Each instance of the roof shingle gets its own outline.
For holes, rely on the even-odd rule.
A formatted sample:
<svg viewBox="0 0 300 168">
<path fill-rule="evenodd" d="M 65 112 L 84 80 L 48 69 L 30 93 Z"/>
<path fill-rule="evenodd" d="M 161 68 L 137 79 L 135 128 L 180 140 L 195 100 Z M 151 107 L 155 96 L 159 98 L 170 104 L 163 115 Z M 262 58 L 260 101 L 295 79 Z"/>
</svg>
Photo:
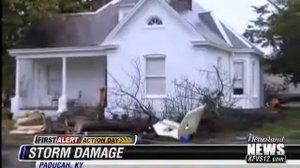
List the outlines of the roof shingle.
<svg viewBox="0 0 300 168">
<path fill-rule="evenodd" d="M 117 3 L 110 3 L 100 11 L 94 14 L 87 14 L 81 15 L 77 14 L 67 15 L 60 15 L 62 17 L 43 20 L 35 23 L 26 30 L 23 37 L 18 44 L 16 48 L 36 48 L 59 47 L 89 46 L 100 45 L 109 34 L 118 24 L 118 5 L 122 4 L 135 4 L 140 0 L 113 0 Z M 176 10 L 182 17 L 186 19 L 189 24 L 207 40 L 220 46 L 229 47 L 219 30 L 211 15 L 197 3 L 193 2 L 193 6 L 192 9 L 186 4 L 181 1 L 183 0 L 166 0 L 174 10 Z M 232 32 L 223 25 L 225 31 L 233 45 L 234 48 L 248 48 Z"/>
</svg>

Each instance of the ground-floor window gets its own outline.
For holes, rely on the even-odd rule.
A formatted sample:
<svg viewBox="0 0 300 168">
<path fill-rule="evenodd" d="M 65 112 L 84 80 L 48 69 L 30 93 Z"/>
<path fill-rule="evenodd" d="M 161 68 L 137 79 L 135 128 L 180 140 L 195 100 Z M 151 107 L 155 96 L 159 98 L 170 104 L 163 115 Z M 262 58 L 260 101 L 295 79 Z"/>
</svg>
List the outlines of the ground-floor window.
<svg viewBox="0 0 300 168">
<path fill-rule="evenodd" d="M 166 93 L 166 85 L 165 66 L 165 56 L 155 55 L 153 56 L 147 56 L 146 59 L 146 94 L 149 95 L 165 95 Z"/>
<path fill-rule="evenodd" d="M 244 71 L 245 73 L 244 66 L 244 62 L 242 61 L 234 61 L 233 66 L 234 72 L 233 89 L 233 94 L 236 95 L 243 95 L 244 93 Z"/>
</svg>

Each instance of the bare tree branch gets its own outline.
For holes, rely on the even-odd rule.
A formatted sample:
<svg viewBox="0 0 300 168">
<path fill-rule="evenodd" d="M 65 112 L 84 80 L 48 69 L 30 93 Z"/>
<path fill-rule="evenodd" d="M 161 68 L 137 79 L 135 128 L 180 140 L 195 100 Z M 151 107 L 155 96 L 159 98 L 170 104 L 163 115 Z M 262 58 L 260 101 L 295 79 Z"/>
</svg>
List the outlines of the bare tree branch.
<svg viewBox="0 0 300 168">
<path fill-rule="evenodd" d="M 133 70 L 133 72 L 129 73 L 125 71 L 124 71 L 130 80 L 130 83 L 128 83 L 124 84 L 118 81 L 112 74 L 108 72 L 109 76 L 112 80 L 113 84 L 115 85 L 114 87 L 109 89 L 110 90 L 111 98 L 113 102 L 110 103 L 110 107 L 108 109 L 112 111 L 115 109 L 121 109 L 131 114 L 138 113 L 139 115 L 144 114 L 148 116 L 150 122 L 152 119 L 157 117 L 153 114 L 153 107 L 151 100 L 145 99 L 144 96 L 144 77 L 142 76 L 140 63 L 138 59 L 135 59 L 132 64 Z"/>
<path fill-rule="evenodd" d="M 165 110 L 164 112 L 167 117 L 174 117 L 174 116 L 174 113 L 178 115 L 176 117 L 183 117 L 187 111 L 191 110 L 198 106 L 202 104 L 206 104 L 212 108 L 215 113 L 219 116 L 218 108 L 223 106 L 230 107 L 234 106 L 237 100 L 232 98 L 233 82 L 229 76 L 223 79 L 221 75 L 228 75 L 225 73 L 221 73 L 219 67 L 213 66 L 214 71 L 210 71 L 205 69 L 199 69 L 200 77 L 205 77 L 209 85 L 208 87 L 204 86 L 197 82 L 191 81 L 187 78 L 179 80 L 174 80 L 173 85 L 174 83 L 174 95 L 169 95 L 165 102 Z"/>
</svg>

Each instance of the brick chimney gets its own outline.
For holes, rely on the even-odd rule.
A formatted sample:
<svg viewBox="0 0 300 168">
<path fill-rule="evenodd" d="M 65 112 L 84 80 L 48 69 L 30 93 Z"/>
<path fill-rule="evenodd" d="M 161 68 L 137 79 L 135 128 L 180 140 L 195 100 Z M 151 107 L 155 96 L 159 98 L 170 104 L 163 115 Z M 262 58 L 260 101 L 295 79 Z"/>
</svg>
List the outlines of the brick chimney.
<svg viewBox="0 0 300 168">
<path fill-rule="evenodd" d="M 192 10 L 192 6 L 193 0 L 170 0 L 169 3 L 170 5 L 178 11 L 180 12 L 184 12 L 188 10 Z"/>
<path fill-rule="evenodd" d="M 180 1 L 184 1 L 183 2 L 185 5 L 187 9 L 192 10 L 192 0 L 182 0 Z"/>
</svg>

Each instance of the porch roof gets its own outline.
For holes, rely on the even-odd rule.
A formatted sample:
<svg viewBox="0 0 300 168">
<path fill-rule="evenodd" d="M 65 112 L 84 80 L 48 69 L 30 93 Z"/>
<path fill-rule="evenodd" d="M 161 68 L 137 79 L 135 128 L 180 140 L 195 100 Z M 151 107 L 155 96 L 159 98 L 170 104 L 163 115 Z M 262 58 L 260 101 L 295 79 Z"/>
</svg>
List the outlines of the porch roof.
<svg viewBox="0 0 300 168">
<path fill-rule="evenodd" d="M 22 58 L 26 59 L 26 58 L 30 59 L 31 58 L 47 58 L 68 57 L 81 57 L 102 56 L 106 56 L 106 50 L 114 49 L 118 47 L 118 45 L 105 45 L 107 46 L 102 46 L 82 47 L 67 47 L 47 48 L 26 49 L 13 49 L 9 50 L 10 55 L 14 57 Z"/>
</svg>

